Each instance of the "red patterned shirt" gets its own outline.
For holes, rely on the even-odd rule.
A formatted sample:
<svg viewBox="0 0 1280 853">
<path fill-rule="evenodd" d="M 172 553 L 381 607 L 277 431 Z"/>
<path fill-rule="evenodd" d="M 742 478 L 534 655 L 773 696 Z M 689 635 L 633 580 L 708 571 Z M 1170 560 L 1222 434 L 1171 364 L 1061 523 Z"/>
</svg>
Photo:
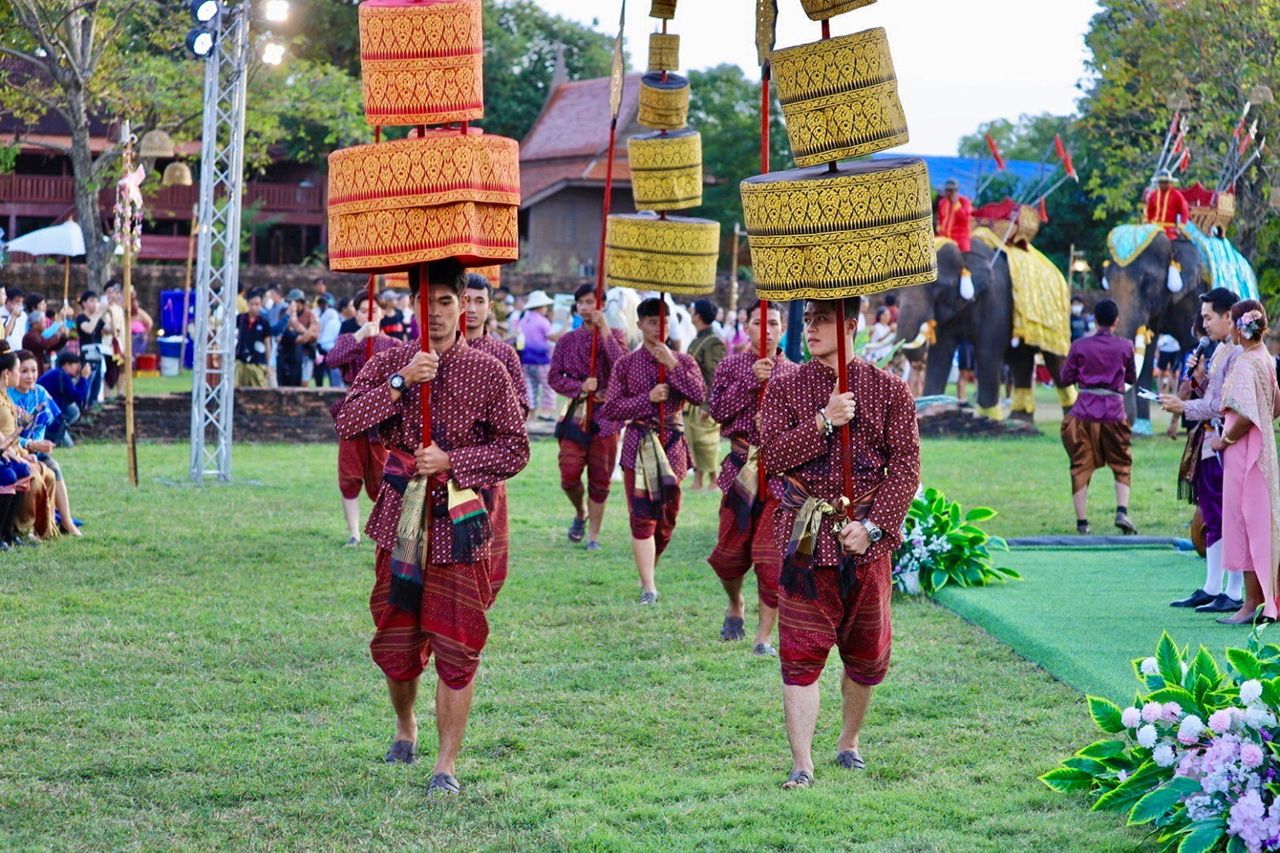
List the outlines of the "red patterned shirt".
<svg viewBox="0 0 1280 853">
<path fill-rule="evenodd" d="M 367 361 L 367 341 L 358 341 L 352 333 L 338 335 L 334 345 L 325 356 L 325 366 L 340 369 L 344 383 L 348 386 L 353 385 L 357 376 Z M 390 349 L 401 345 L 402 341 L 380 334 L 373 337 L 373 352 L 375 356 Z"/>
<path fill-rule="evenodd" d="M 885 535 L 855 562 L 871 563 L 891 554 L 901 540 L 901 528 L 920 481 L 919 439 L 914 402 L 905 382 L 856 358 L 849 362 L 849 383 L 855 399 L 855 415 L 850 424 L 852 444 L 854 500 L 879 485 L 868 517 Z M 825 408 L 838 382 L 836 372 L 816 359 L 769 383 L 762 408 L 762 454 L 767 470 L 799 479 L 809 495 L 835 502 L 843 492 L 839 429 L 828 439 L 816 430 L 816 412 Z M 839 566 L 843 552 L 828 523 L 818 539 L 817 566 Z M 796 512 L 780 505 L 775 516 L 775 539 L 781 544 L 789 541 Z"/>
<path fill-rule="evenodd" d="M 589 327 L 583 326 L 564 335 L 557 341 L 552 354 L 548 380 L 550 385 L 559 394 L 574 400 L 582 394 L 582 382 L 590 376 L 590 355 L 592 332 Z M 625 335 L 619 330 L 612 329 L 610 335 L 602 335 L 598 346 L 595 373 L 598 383 L 597 393 L 603 396 L 607 393 L 613 371 L 618 361 L 627 355 Z M 612 435 L 620 430 L 622 424 L 605 420 L 601 415 L 601 405 L 593 405 L 592 420 L 602 436 Z"/>
<path fill-rule="evenodd" d="M 754 446 L 760 445 L 755 419 L 760 407 L 760 394 L 762 387 L 752 370 L 759 357 L 758 352 L 751 351 L 728 355 L 717 365 L 708 399 L 707 410 L 711 417 L 722 425 L 722 436 L 730 439 L 739 438 Z M 722 492 L 728 493 L 741 467 L 732 452 L 725 457 L 717 483 Z M 798 368 L 779 350 L 775 356 L 771 381 L 790 374 Z"/>
<path fill-rule="evenodd" d="M 528 391 L 518 353 L 508 344 L 490 335 L 467 339 L 468 346 L 492 356 L 502 364 L 511 378 L 513 389 L 526 417 L 530 410 Z"/>
<path fill-rule="evenodd" d="M 656 428 L 658 424 L 658 404 L 650 400 L 650 392 L 659 382 L 658 372 L 659 362 L 642 346 L 618 360 L 614 367 L 606 401 L 600 413 L 607 420 L 627 424 L 622 447 L 621 464 L 624 469 L 633 470 L 640 441 L 645 431 Z M 692 462 L 683 434 L 683 404 L 689 402 L 699 406 L 705 400 L 706 392 L 700 369 L 692 357 L 684 353 L 674 353 L 678 364 L 666 373 L 670 392 L 665 408 L 668 430 L 668 457 L 677 483 L 682 480 Z"/>
<path fill-rule="evenodd" d="M 430 384 L 433 442 L 448 453 L 452 468 L 450 475 L 462 488 L 479 489 L 490 487 L 517 475 L 528 463 L 530 451 L 523 415 L 504 367 L 497 360 L 459 341 L 441 355 L 438 375 Z M 376 426 L 386 446 L 410 455 L 422 445 L 421 385 L 411 386 L 395 401 L 387 380 L 407 366 L 417 352 L 416 346 L 404 345 L 379 354 L 361 371 L 336 419 L 339 436 L 351 439 Z M 402 496 L 385 478 L 365 531 L 380 547 L 394 548 Z M 446 564 L 452 561 L 452 527 L 446 513 L 433 511 L 430 532 L 430 562 Z M 439 484 L 432 489 L 432 507 L 447 506 L 446 486 Z M 480 560 L 488 556 L 488 545 L 477 555 Z"/>
</svg>

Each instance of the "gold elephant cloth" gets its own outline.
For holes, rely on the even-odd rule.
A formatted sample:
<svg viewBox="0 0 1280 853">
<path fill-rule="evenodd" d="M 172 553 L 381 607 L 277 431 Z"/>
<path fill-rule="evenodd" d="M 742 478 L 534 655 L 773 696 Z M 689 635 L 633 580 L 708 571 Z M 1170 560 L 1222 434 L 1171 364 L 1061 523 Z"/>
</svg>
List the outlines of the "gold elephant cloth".
<svg viewBox="0 0 1280 853">
<path fill-rule="evenodd" d="M 665 80 L 662 73 L 646 73 L 641 80 L 637 120 L 639 124 L 657 130 L 677 130 L 687 126 L 691 90 L 687 79 L 679 74 L 668 73 Z"/>
<path fill-rule="evenodd" d="M 875 28 L 845 36 L 775 50 L 771 56 L 772 78 L 784 116 L 794 159 L 799 166 L 809 166 L 880 152 L 906 143 L 910 139 L 906 119 L 899 97 L 897 80 L 884 28 Z"/>
<path fill-rule="evenodd" d="M 667 211 L 695 207 L 702 203 L 703 183 L 702 149 L 700 134 L 695 130 L 687 128 L 673 133 L 660 132 L 633 136 L 628 141 L 628 158 L 630 166 L 633 198 L 638 210 Z"/>
<path fill-rule="evenodd" d="M 1053 262 L 1028 243 L 1025 249 L 1018 246 L 1006 246 L 1003 252 L 1007 259 L 1012 284 L 1013 316 L 1012 336 L 1018 338 L 1025 345 L 1039 348 L 1043 351 L 1063 356 L 1070 350 L 1070 292 L 1065 278 Z M 1000 237 L 987 228 L 980 227 L 973 230 L 972 238 L 982 242 L 994 251 L 1001 245 Z"/>
<path fill-rule="evenodd" d="M 654 33 L 650 35 L 648 50 L 648 71 L 651 73 L 665 71 L 673 71 L 679 68 L 679 58 L 680 36 L 676 34 Z"/>
<path fill-rule="evenodd" d="M 938 276 L 932 224 L 932 196 L 926 164 L 918 158 L 898 157 L 841 164 L 833 171 L 824 166 L 778 172 L 748 178 L 740 188 L 758 298 L 774 301 L 845 298 L 933 282 Z"/>
<path fill-rule="evenodd" d="M 688 296 L 714 293 L 719 252 L 719 223 L 711 220 L 673 216 L 664 220 L 651 213 L 610 215 L 607 224 L 605 273 L 608 284 L 642 290 L 652 290 Z"/>
<path fill-rule="evenodd" d="M 651 5 L 650 17 L 667 20 L 674 19 L 678 0 L 652 0 Z"/>
<path fill-rule="evenodd" d="M 465 136 L 456 131 L 433 130 L 421 137 L 352 147 L 333 152 L 329 158 L 328 203 L 330 268 L 336 270 L 374 273 L 392 271 L 447 257 L 456 257 L 466 266 L 480 266 L 516 260 L 518 245 L 516 218 L 520 199 L 518 148 L 516 141 L 473 129 Z"/>
<path fill-rule="evenodd" d="M 870 5 L 877 0 L 802 0 L 802 4 L 806 14 L 810 19 L 815 21 L 826 20 L 841 14 Z"/>
<path fill-rule="evenodd" d="M 358 6 L 362 85 L 366 120 L 370 125 L 437 125 L 483 118 L 483 50 L 481 0 L 366 0 Z"/>
</svg>

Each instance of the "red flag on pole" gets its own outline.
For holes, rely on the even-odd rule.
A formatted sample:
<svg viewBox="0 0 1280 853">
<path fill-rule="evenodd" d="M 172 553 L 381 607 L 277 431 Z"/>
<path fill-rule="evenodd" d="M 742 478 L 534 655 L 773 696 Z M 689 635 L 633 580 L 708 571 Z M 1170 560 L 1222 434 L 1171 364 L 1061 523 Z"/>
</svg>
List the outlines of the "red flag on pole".
<svg viewBox="0 0 1280 853">
<path fill-rule="evenodd" d="M 1042 196 L 1039 201 L 1039 208 L 1038 212 L 1041 220 L 1044 224 L 1049 222 L 1049 217 L 1047 211 L 1047 202 L 1046 197 Z"/>
<path fill-rule="evenodd" d="M 989 149 L 995 160 L 998 171 L 1005 171 L 1006 165 L 996 142 L 988 132 L 984 137 Z"/>
<path fill-rule="evenodd" d="M 1185 172 L 1189 166 L 1191 159 L 1191 153 L 1188 147 L 1183 153 L 1177 167 L 1179 172 Z"/>
</svg>

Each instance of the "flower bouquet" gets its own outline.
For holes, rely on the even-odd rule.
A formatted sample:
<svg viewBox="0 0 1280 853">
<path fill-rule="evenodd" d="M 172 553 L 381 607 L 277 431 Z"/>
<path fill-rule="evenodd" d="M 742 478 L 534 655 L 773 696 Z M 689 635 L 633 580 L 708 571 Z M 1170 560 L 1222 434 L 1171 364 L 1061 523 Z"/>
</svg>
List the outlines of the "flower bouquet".
<svg viewBox="0 0 1280 853">
<path fill-rule="evenodd" d="M 1280 850 L 1280 780 L 1280 748 L 1275 743 L 1280 695 L 1280 644 L 1263 644 L 1256 633 L 1245 648 L 1226 649 L 1228 667 L 1225 672 L 1202 645 L 1195 655 L 1178 648 L 1166 632 L 1159 641 L 1156 656 L 1134 661 L 1135 672 L 1145 688 L 1125 710 L 1102 698 L 1087 696 L 1090 713 L 1100 729 L 1116 737 L 1096 741 L 1039 778 L 1052 789 L 1062 792 L 1088 792 L 1095 810 L 1127 812 L 1129 825 L 1151 825 L 1161 850 L 1194 853 L 1225 850 L 1231 853 Z"/>
<path fill-rule="evenodd" d="M 904 522 L 901 544 L 894 554 L 893 578 L 896 586 L 902 591 L 911 595 L 930 594 L 950 583 L 962 586 L 982 586 L 1000 580 L 1021 578 L 1015 570 L 994 565 L 991 554 L 992 549 L 1007 551 L 1007 545 L 1002 538 L 989 535 L 976 525 L 995 517 L 996 511 L 984 507 L 974 508 L 962 516 L 959 503 L 948 501 L 937 489 L 927 489 L 913 501 Z"/>
</svg>

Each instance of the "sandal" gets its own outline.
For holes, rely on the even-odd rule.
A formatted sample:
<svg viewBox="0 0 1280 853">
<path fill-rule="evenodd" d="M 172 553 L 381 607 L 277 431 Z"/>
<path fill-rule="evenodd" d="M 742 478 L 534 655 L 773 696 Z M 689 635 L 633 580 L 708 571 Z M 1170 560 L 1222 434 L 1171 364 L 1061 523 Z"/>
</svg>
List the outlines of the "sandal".
<svg viewBox="0 0 1280 853">
<path fill-rule="evenodd" d="M 813 775 L 808 772 L 801 770 L 796 770 L 791 773 L 787 781 L 783 783 L 782 788 L 787 790 L 801 788 L 810 788 L 814 783 Z"/>
<path fill-rule="evenodd" d="M 442 773 L 433 775 L 426 792 L 428 797 L 435 796 L 456 796 L 462 791 L 459 783 L 456 778 L 448 774 Z"/>
<path fill-rule="evenodd" d="M 857 749 L 852 749 L 839 752 L 836 757 L 836 763 L 841 767 L 848 770 L 858 770 L 865 769 L 866 763 Z"/>
<path fill-rule="evenodd" d="M 395 740 L 385 757 L 386 764 L 413 764 L 416 760 L 416 744 L 406 740 Z"/>
<path fill-rule="evenodd" d="M 737 641 L 745 639 L 745 633 L 744 618 L 725 616 L 720 635 L 721 641 Z"/>
</svg>

